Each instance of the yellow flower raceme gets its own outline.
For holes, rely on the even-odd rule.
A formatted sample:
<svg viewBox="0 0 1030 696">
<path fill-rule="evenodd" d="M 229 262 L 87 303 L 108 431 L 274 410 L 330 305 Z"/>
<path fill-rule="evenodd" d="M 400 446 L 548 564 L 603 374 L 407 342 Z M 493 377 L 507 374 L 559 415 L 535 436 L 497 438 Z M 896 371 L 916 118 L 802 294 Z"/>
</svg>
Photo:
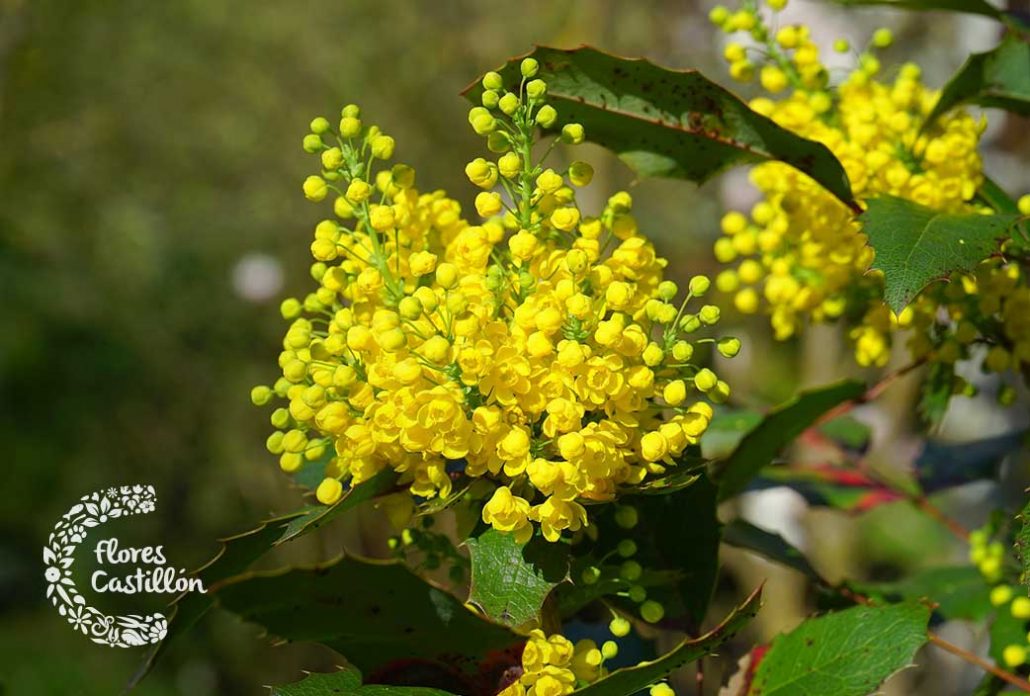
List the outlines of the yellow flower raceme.
<svg viewBox="0 0 1030 696">
<path fill-rule="evenodd" d="M 317 498 L 327 505 L 383 470 L 393 470 L 417 503 L 454 494 L 456 483 L 478 478 L 491 482 L 481 500 L 483 521 L 524 541 L 537 531 L 549 542 L 590 525 L 585 501 L 612 501 L 623 488 L 665 471 L 703 433 L 713 413 L 708 403 L 726 399 L 730 388 L 711 371 L 692 364 L 693 348 L 717 343 L 693 333 L 720 320 L 718 308 L 710 304 L 688 312 L 688 303 L 708 290 L 708 279 L 697 276 L 677 303 L 678 286 L 664 279 L 665 262 L 640 232 L 629 194 L 616 193 L 596 216 L 580 211 L 574 188 L 590 183 L 590 167 L 580 161 L 561 171 L 527 159 L 538 123 L 553 123 L 557 113 L 536 117 L 545 104 L 546 85 L 533 79 L 512 99 L 488 98 L 469 115 L 473 129 L 489 138 L 503 128 L 503 141 L 490 140 L 497 161 L 478 158 L 465 167 L 470 181 L 482 190 L 476 199 L 477 224 L 464 218 L 459 205 L 440 192 L 419 193 L 411 167 L 367 164 L 390 157 L 396 145 L 375 126 L 362 126 L 358 107 L 345 108 L 346 129 L 321 132 L 321 184 L 304 184 L 310 198 L 335 196 L 335 218 L 321 221 L 314 231 L 312 275 L 319 285 L 308 297 L 283 302 L 283 314 L 290 322 L 279 359 L 282 375 L 273 388 L 256 388 L 255 404 L 282 398 L 268 445 L 287 473 L 318 467 L 326 473 Z M 526 687 L 550 694 L 567 682 L 544 674 Z M 567 123 L 560 136 L 570 144 L 583 141 L 582 127 Z"/>
</svg>

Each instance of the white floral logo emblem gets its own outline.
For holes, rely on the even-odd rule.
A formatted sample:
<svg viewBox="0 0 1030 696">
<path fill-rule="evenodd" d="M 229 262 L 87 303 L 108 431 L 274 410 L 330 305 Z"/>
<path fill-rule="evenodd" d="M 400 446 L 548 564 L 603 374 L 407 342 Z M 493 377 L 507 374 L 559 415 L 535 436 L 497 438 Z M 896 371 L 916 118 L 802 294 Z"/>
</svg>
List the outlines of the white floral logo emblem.
<svg viewBox="0 0 1030 696">
<path fill-rule="evenodd" d="M 79 593 L 71 576 L 75 550 L 86 538 L 88 531 L 114 519 L 153 512 L 156 508 L 156 491 L 150 485 L 134 485 L 108 489 L 84 496 L 56 524 L 43 553 L 47 586 L 46 595 L 65 619 L 76 629 L 96 643 L 113 647 L 135 647 L 158 642 L 167 634 L 168 623 L 164 614 L 110 616 L 88 605 L 86 599 Z"/>
</svg>

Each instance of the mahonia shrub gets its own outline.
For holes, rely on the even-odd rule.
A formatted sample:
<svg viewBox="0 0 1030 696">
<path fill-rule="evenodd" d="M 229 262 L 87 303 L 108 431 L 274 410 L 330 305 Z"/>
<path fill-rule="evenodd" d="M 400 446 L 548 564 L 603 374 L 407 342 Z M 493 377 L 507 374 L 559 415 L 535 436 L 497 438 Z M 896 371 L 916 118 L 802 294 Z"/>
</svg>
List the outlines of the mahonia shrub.
<svg viewBox="0 0 1030 696">
<path fill-rule="evenodd" d="M 899 314 L 883 303 L 883 277 L 870 269 L 875 254 L 860 226 L 847 207 L 808 177 L 784 163 L 772 162 L 755 167 L 750 175 L 762 198 L 748 213 L 732 211 L 724 215 L 714 251 L 719 262 L 733 266 L 716 276 L 717 289 L 732 294 L 734 307 L 742 313 L 767 313 L 777 339 L 787 339 L 799 331 L 805 321 L 847 320 L 857 362 L 863 366 L 884 366 L 888 362 L 893 337 L 902 332 L 912 357 L 949 366 L 971 356 L 972 346 L 985 345 L 984 367 L 995 373 L 1030 365 L 1030 294 L 1023 251 L 1007 246 L 1006 254 L 984 260 L 973 272 L 956 275 L 949 284 L 933 283 Z M 746 83 L 756 77 L 766 94 L 750 100 L 750 107 L 791 131 L 826 145 L 843 164 L 859 202 L 880 195 L 896 196 L 942 212 L 995 212 L 977 195 L 985 179 L 977 147 L 987 122 L 957 108 L 928 124 L 927 119 L 941 94 L 923 84 L 919 67 L 911 62 L 891 70 L 887 79 L 875 51 L 892 43 L 891 31 L 879 29 L 840 82 L 834 82 L 806 25 L 785 25 L 772 32 L 760 13 L 744 10 L 733 12 L 721 7 L 712 11 L 710 19 L 727 33 L 747 33 L 753 45 L 729 42 L 724 52 L 732 78 Z M 836 40 L 834 50 L 851 54 L 847 40 Z M 1030 196 L 1018 201 L 1022 214 L 1030 214 Z M 1008 402 L 1014 395 L 1007 387 L 1000 394 Z"/>
<path fill-rule="evenodd" d="M 559 171 L 546 165 L 555 143 L 582 143 L 584 128 L 572 122 L 538 155 L 533 147 L 539 129 L 551 129 L 558 117 L 532 59 L 524 61 L 520 83 L 505 85 L 497 72 L 485 75 L 482 104 L 469 111 L 469 123 L 492 154 L 469 162 L 464 171 L 476 188 L 476 225 L 464 218 L 459 204 L 441 192 L 419 193 L 412 167 L 388 163 L 396 143 L 377 127 L 363 124 L 358 107 L 346 106 L 336 130 L 325 118 L 314 119 L 303 148 L 319 157 L 321 172 L 303 182 L 305 197 L 315 202 L 331 201 L 335 218 L 318 222 L 311 247 L 318 288 L 302 300 L 287 299 L 281 309 L 290 323 L 279 359 L 282 375 L 273 387 L 255 387 L 254 402 L 285 401 L 271 416 L 274 431 L 266 443 L 286 473 L 324 467 L 316 498 L 326 506 L 337 502 L 345 490 L 391 468 L 410 493 L 391 504 L 400 520 L 429 501 L 451 497 L 456 481 L 470 479 L 485 483 L 473 489 L 482 501 L 482 521 L 525 542 L 537 531 L 550 542 L 590 524 L 585 504 L 612 501 L 625 489 L 667 472 L 686 448 L 696 444 L 712 418 L 712 405 L 728 398 L 729 386 L 699 360 L 697 352 L 708 347 L 731 357 L 741 348 L 737 338 L 697 337 L 720 320 L 718 306 L 696 302 L 709 289 L 709 279 L 695 275 L 684 293 L 663 275 L 667 264 L 639 229 L 628 192 L 616 192 L 595 216 L 580 210 L 575 190 L 591 183 L 592 167 L 577 160 Z"/>
</svg>

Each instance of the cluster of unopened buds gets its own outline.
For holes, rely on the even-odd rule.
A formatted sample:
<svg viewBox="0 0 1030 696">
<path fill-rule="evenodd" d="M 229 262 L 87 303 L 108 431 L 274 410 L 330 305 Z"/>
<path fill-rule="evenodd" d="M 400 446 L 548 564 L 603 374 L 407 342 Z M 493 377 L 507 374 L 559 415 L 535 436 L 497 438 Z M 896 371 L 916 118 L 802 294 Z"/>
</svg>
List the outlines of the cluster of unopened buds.
<svg viewBox="0 0 1030 696">
<path fill-rule="evenodd" d="M 970 560 L 978 569 L 986 581 L 992 585 L 989 597 L 991 605 L 1002 611 L 1008 612 L 1014 619 L 1024 622 L 1024 629 L 1030 631 L 1030 599 L 1022 589 L 1018 590 L 1006 581 L 1005 548 L 1002 542 L 991 538 L 990 529 L 982 528 L 969 533 Z M 1006 666 L 1013 669 L 1023 666 L 1030 657 L 1030 633 L 1027 633 L 1024 641 L 1007 645 L 1002 648 L 1001 657 Z"/>
<path fill-rule="evenodd" d="M 858 364 L 883 367 L 890 358 L 893 334 L 904 331 L 912 357 L 947 364 L 979 355 L 987 372 L 1018 371 L 1030 363 L 1030 295 L 1025 256 L 1010 248 L 1007 259 L 991 259 L 956 282 L 930 285 L 905 311 L 895 315 L 883 302 L 882 276 L 869 272 L 874 252 L 850 210 L 809 178 L 785 164 L 773 162 L 756 166 L 750 177 L 763 196 L 747 215 L 734 211 L 724 216 L 714 254 L 720 262 L 733 266 L 716 276 L 717 289 L 732 296 L 736 310 L 745 313 L 766 312 L 778 339 L 794 336 L 806 319 L 818 322 L 847 318 Z M 724 49 L 732 77 L 747 82 L 757 74 L 766 95 L 751 100 L 752 108 L 793 132 L 826 145 L 843 164 L 859 202 L 886 193 L 944 212 L 993 212 L 976 197 L 984 178 L 977 146 L 987 122 L 958 109 L 923 127 L 940 94 L 922 85 L 919 66 L 903 64 L 892 81 L 882 81 L 876 50 L 891 45 L 891 31 L 878 29 L 846 78 L 835 86 L 806 25 L 785 25 L 773 32 L 756 8 L 731 11 L 720 7 L 711 12 L 711 21 L 729 33 L 748 32 L 754 46 L 731 41 Z M 1023 215 L 1030 215 L 1030 196 L 1018 201 Z M 843 38 L 833 45 L 842 54 L 853 50 Z M 776 12 L 787 3 L 767 3 Z"/>
<path fill-rule="evenodd" d="M 711 285 L 703 275 L 691 278 L 685 292 L 664 276 L 665 262 L 638 229 L 629 193 L 615 193 L 596 217 L 584 214 L 576 204 L 576 189 L 591 183 L 592 167 L 578 160 L 558 170 L 532 155 L 537 130 L 558 129 L 556 141 L 575 146 L 585 138 L 582 125 L 560 122 L 534 59 L 526 59 L 517 83 L 506 85 L 498 72 L 483 77 L 482 105 L 471 109 L 469 121 L 493 155 L 468 162 L 465 174 L 481 191 L 474 200 L 479 223 L 466 221 L 458 204 L 440 192 L 418 193 L 410 166 L 384 163 L 393 156 L 394 140 L 375 126 L 366 126 L 356 105 L 344 107 L 337 129 L 322 117 L 314 120 L 303 147 L 320 158 L 321 172 L 304 181 L 304 194 L 312 201 L 332 200 L 335 217 L 318 223 L 311 248 L 317 289 L 303 299 L 286 299 L 281 312 L 290 322 L 279 361 L 283 376 L 271 387 L 254 388 L 254 402 L 286 401 L 273 412 L 268 448 L 279 456 L 283 471 L 322 474 L 316 498 L 328 506 L 347 490 L 390 468 L 409 491 L 409 511 L 430 499 L 456 496 L 455 481 L 479 480 L 483 521 L 524 541 L 538 530 L 550 542 L 590 524 L 584 503 L 613 501 L 621 491 L 674 467 L 686 447 L 696 444 L 712 417 L 712 405 L 728 398 L 729 385 L 696 361 L 716 351 L 730 358 L 741 349 L 738 339 L 698 337 L 720 319 L 717 305 L 693 305 Z"/>
</svg>

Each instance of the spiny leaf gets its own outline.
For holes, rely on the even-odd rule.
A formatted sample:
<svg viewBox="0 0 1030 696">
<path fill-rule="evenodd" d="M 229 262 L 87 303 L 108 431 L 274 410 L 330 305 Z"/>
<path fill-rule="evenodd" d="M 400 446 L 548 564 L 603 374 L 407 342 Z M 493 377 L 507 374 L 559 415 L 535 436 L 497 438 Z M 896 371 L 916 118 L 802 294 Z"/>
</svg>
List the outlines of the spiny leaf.
<svg viewBox="0 0 1030 696">
<path fill-rule="evenodd" d="M 843 167 L 826 146 L 798 136 L 753 111 L 737 97 L 695 70 L 668 70 L 641 59 L 625 59 L 587 47 L 565 50 L 540 46 L 529 55 L 540 62 L 539 77 L 547 83 L 548 98 L 558 112 L 557 130 L 570 121 L 583 124 L 588 139 L 613 151 L 640 175 L 681 178 L 701 182 L 731 166 L 777 160 L 787 163 L 808 175 L 854 210 L 858 210 Z M 519 84 L 519 56 L 499 69 L 507 84 Z M 483 90 L 479 80 L 462 92 L 473 102 L 479 104 Z"/>
<path fill-rule="evenodd" d="M 568 547 L 563 544 L 551 543 L 539 538 L 533 539 L 524 545 L 517 543 L 513 534 L 504 533 L 491 529 L 477 537 L 471 538 L 466 542 L 470 550 L 472 577 L 469 600 L 491 619 L 510 626 L 519 626 L 538 616 L 541 608 L 552 588 L 568 576 Z"/>
<path fill-rule="evenodd" d="M 378 496 L 390 490 L 397 481 L 397 473 L 391 469 L 384 469 L 371 478 L 352 488 L 334 504 L 329 506 L 320 505 L 307 508 L 299 515 L 293 518 L 284 529 L 282 536 L 275 542 L 275 546 L 289 541 L 321 527 L 342 513 Z"/>
<path fill-rule="evenodd" d="M 866 696 L 891 675 L 909 665 L 915 653 L 927 640 L 927 627 L 930 611 L 926 606 L 915 604 L 899 604 L 883 607 L 859 606 L 805 621 L 794 631 L 776 638 L 761 662 L 748 692 L 749 696 Z"/>
<path fill-rule="evenodd" d="M 351 489 L 333 507 L 314 506 L 267 520 L 253 530 L 220 540 L 221 548 L 211 560 L 194 572 L 194 576 L 200 578 L 208 593 L 184 593 L 172 601 L 168 632 L 163 640 L 149 650 L 140 666 L 129 682 L 128 688 L 135 686 L 150 670 L 167 645 L 194 626 L 206 613 L 214 603 L 213 593 L 221 583 L 244 572 L 249 566 L 275 546 L 289 540 L 297 538 L 325 524 L 328 520 L 382 492 L 387 481 L 392 485 L 396 475 L 391 471 L 381 473 L 372 479 Z"/>
<path fill-rule="evenodd" d="M 868 210 L 860 216 L 864 231 L 876 253 L 872 267 L 884 273 L 885 301 L 895 312 L 899 312 L 924 288 L 934 280 L 947 278 L 955 271 L 970 271 L 980 262 L 998 250 L 1000 241 L 1017 218 L 1013 215 L 968 213 L 963 214 L 943 213 L 901 198 L 890 196 L 879 196 L 868 201 Z"/>
<path fill-rule="evenodd" d="M 416 576 L 401 563 L 369 561 L 346 557 L 325 565 L 307 569 L 289 569 L 237 577 L 217 592 L 221 606 L 263 627 L 270 633 L 283 639 L 319 642 L 337 651 L 362 671 L 376 670 L 399 659 L 442 660 L 448 656 L 460 656 L 473 665 L 489 652 L 506 648 L 521 639 L 515 634 L 470 612 L 456 598 Z"/>
<path fill-rule="evenodd" d="M 1002 109 L 1023 115 L 1030 115 L 1030 44 L 1020 38 L 1010 35 L 996 48 L 990 51 L 970 56 L 964 64 L 943 89 L 937 103 L 925 121 L 923 126 L 924 130 L 938 118 L 960 104 L 973 104 L 985 107 Z"/>
<path fill-rule="evenodd" d="M 271 696 L 452 696 L 451 692 L 429 687 L 384 685 L 379 684 L 363 685 L 360 672 L 352 667 L 346 667 L 335 673 L 311 673 L 299 682 L 271 687 Z"/>
<path fill-rule="evenodd" d="M 719 500 L 725 500 L 742 492 L 750 481 L 760 470 L 771 462 L 778 452 L 810 426 L 822 415 L 843 402 L 860 397 L 864 392 L 864 385 L 858 381 L 847 380 L 818 389 L 802 391 L 796 397 L 773 410 L 762 419 L 760 423 L 745 435 L 731 455 L 725 459 L 715 463 L 713 470 L 713 478 L 719 485 Z"/>
<path fill-rule="evenodd" d="M 761 587 L 756 590 L 717 627 L 699 638 L 685 640 L 669 652 L 654 661 L 644 662 L 632 667 L 616 670 L 600 680 L 575 692 L 576 696 L 629 696 L 662 679 L 672 672 L 706 655 L 713 653 L 728 641 L 758 612 L 761 602 Z"/>
</svg>

